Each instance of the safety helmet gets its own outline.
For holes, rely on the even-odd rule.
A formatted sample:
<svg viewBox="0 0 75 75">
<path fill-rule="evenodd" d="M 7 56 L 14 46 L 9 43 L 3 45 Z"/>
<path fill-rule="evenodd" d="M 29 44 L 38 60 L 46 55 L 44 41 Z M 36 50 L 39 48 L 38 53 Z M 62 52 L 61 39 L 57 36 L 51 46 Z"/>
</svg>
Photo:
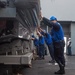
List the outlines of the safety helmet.
<svg viewBox="0 0 75 75">
<path fill-rule="evenodd" d="M 54 16 L 51 16 L 50 19 L 51 21 L 56 20 L 58 19 Z"/>
</svg>

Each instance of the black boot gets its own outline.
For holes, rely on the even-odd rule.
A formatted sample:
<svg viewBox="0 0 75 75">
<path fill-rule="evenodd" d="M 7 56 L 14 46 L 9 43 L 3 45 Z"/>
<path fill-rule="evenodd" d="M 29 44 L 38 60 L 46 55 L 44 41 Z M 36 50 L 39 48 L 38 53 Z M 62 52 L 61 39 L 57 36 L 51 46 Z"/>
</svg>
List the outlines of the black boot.
<svg viewBox="0 0 75 75">
<path fill-rule="evenodd" d="M 65 71 L 60 70 L 56 72 L 54 73 L 56 74 L 65 74 Z"/>
<path fill-rule="evenodd" d="M 55 63 L 55 60 L 51 60 L 51 61 L 48 62 L 50 63 Z"/>
<path fill-rule="evenodd" d="M 61 66 L 59 71 L 55 72 L 55 74 L 65 74 L 65 71 L 64 66 Z"/>
</svg>

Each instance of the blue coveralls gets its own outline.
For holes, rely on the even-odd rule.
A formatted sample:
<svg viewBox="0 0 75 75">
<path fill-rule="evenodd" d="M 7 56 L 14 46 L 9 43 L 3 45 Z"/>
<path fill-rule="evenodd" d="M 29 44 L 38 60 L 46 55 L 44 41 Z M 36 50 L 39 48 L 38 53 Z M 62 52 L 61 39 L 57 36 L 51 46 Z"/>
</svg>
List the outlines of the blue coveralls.
<svg viewBox="0 0 75 75">
<path fill-rule="evenodd" d="M 39 55 L 39 41 L 36 37 L 34 40 L 34 44 L 37 50 L 37 55 Z"/>
<path fill-rule="evenodd" d="M 52 38 L 50 34 L 46 32 L 44 37 L 45 39 L 45 41 L 48 47 L 50 55 L 53 61 L 54 59 L 55 61 L 54 56 L 54 49 L 53 45 Z M 43 32 L 43 34 L 44 34 L 44 33 Z"/>
<path fill-rule="evenodd" d="M 52 27 L 51 34 L 53 42 L 54 47 L 54 51 L 55 59 L 58 64 L 60 68 L 60 70 L 64 70 L 63 65 L 65 68 L 65 63 L 64 52 L 64 48 L 65 44 L 64 39 L 64 33 L 62 27 L 58 22 L 56 23 L 51 22 L 51 21 L 44 17 L 43 20 L 43 22 L 44 24 L 50 26 L 48 27 Z"/>
<path fill-rule="evenodd" d="M 62 28 L 60 24 L 58 23 L 55 25 L 60 27 L 58 28 L 60 29 L 54 29 L 54 27 L 51 31 L 51 33 L 54 45 L 55 53 L 54 51 L 55 57 L 56 62 L 60 65 L 59 66 L 60 68 L 62 64 L 63 65 L 65 66 L 65 62 L 64 53 L 64 33 Z"/>
<path fill-rule="evenodd" d="M 45 43 L 44 38 L 45 37 L 41 36 L 39 38 L 39 56 L 40 58 L 44 58 L 45 53 L 45 49 L 44 44 Z"/>
</svg>

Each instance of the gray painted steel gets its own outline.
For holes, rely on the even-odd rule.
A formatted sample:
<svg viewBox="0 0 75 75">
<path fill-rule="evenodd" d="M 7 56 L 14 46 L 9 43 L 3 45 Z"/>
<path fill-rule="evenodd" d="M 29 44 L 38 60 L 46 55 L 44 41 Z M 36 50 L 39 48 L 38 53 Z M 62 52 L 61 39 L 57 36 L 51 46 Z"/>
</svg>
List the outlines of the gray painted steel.
<svg viewBox="0 0 75 75">
<path fill-rule="evenodd" d="M 0 10 L 0 17 L 1 21 L 0 19 L 1 22 L 5 20 L 6 23 L 5 25 L 5 29 L 1 28 L 0 34 L 1 32 L 2 34 L 0 36 L 1 36 L 0 39 L 4 39 L 2 40 L 0 40 L 0 49 L 1 47 L 0 52 L 0 63 L 9 64 L 31 64 L 31 60 L 33 57 L 33 55 L 32 50 L 34 50 L 30 48 L 33 48 L 30 46 L 32 46 L 30 42 L 32 41 L 29 40 L 27 41 L 23 39 L 28 39 L 28 37 L 31 33 L 35 31 L 35 27 L 39 24 L 39 17 L 40 7 L 40 3 L 39 1 L 41 0 L 7 0 L 9 1 L 5 3 L 7 3 L 5 7 L 1 7 Z M 5 30 L 8 29 L 6 28 L 9 26 L 7 25 L 12 26 L 11 31 L 13 33 L 8 34 L 7 35 Z M 13 40 L 13 36 L 10 35 L 14 35 L 15 37 Z M 7 21 L 9 23 L 11 24 L 8 24 L 7 24 Z M 11 32 L 8 30 L 7 30 L 7 31 Z M 10 17 L 10 21 L 9 19 Z M 12 24 L 11 22 L 12 20 Z M 9 28 L 10 30 L 10 27 Z M 10 36 L 12 37 L 9 37 Z"/>
<path fill-rule="evenodd" d="M 28 53 L 24 55 L 10 55 L 4 56 L 0 56 L 0 63 L 5 64 L 16 65 L 20 65 L 31 64 L 31 61 L 33 57 L 33 54 L 32 53 Z"/>
<path fill-rule="evenodd" d="M 71 23 L 71 38 L 72 46 L 71 44 L 72 55 L 75 55 L 75 30 L 74 32 L 75 28 L 75 22 L 73 23 Z"/>
<path fill-rule="evenodd" d="M 0 18 L 16 18 L 16 8 L 14 8 L 6 7 L 8 8 L 4 8 L 0 9 Z"/>
</svg>

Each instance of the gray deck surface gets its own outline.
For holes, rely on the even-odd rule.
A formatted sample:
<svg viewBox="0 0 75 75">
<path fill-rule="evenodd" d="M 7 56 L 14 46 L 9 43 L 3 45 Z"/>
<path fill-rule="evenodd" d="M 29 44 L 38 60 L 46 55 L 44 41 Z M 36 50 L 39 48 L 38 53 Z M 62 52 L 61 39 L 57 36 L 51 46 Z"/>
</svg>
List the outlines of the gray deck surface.
<svg viewBox="0 0 75 75">
<path fill-rule="evenodd" d="M 23 75 L 56 75 L 53 73 L 59 69 L 58 65 L 53 65 L 49 63 L 48 63 L 50 59 L 50 56 L 46 56 L 45 59 L 46 60 L 37 60 L 33 61 L 33 65 L 32 68 L 25 68 L 23 71 Z M 66 74 L 64 75 L 75 75 L 75 56 L 68 56 L 64 57 L 66 58 L 66 68 L 65 66 Z"/>
</svg>

